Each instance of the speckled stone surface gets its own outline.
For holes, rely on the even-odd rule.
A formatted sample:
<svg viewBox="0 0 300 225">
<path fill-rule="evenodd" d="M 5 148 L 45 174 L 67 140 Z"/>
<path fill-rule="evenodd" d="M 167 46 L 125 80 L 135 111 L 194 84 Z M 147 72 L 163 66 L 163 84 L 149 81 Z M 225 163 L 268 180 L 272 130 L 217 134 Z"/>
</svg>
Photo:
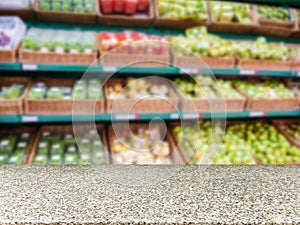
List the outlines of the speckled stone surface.
<svg viewBox="0 0 300 225">
<path fill-rule="evenodd" d="M 274 224 L 300 224 L 300 166 L 220 166 L 202 167 L 162 166 L 158 167 L 144 166 L 106 166 L 102 167 L 86 166 L 0 166 L 0 224 L 117 224 Z"/>
</svg>

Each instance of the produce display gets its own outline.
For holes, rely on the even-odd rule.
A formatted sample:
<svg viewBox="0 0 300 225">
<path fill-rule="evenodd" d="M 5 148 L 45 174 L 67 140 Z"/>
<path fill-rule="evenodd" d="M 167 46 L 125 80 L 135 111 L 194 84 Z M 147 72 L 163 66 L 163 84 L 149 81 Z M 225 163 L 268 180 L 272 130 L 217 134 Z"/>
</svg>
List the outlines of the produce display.
<svg viewBox="0 0 300 225">
<path fill-rule="evenodd" d="M 75 54 L 81 53 L 82 54 L 88 54 L 92 53 L 96 51 L 95 42 L 96 44 L 96 38 L 94 32 L 67 31 L 61 30 L 36 29 L 34 28 L 29 30 L 23 40 L 22 49 L 28 51 L 40 52 L 45 53 L 52 52 L 60 54 L 66 53 Z"/>
<path fill-rule="evenodd" d="M 148 10 L 149 6 L 150 0 L 100 0 L 100 8 L 102 13 L 107 14 L 119 13 L 120 14 L 132 15 L 138 12 L 144 12 Z"/>
<path fill-rule="evenodd" d="M 0 16 L 0 50 L 9 50 L 14 48 L 15 46 L 19 44 L 23 37 L 25 32 L 26 27 L 24 23 L 18 17 L 10 16 Z"/>
<path fill-rule="evenodd" d="M 290 124 L 285 128 L 286 132 L 292 137 L 296 139 L 299 139 L 300 141 L 300 122 L 297 123 L 291 124 Z"/>
<path fill-rule="evenodd" d="M 173 19 L 193 20 L 200 21 L 206 21 L 208 17 L 207 10 L 207 6 L 206 1 L 202 0 L 185 0 L 187 1 L 176 0 L 171 2 L 168 0 L 158 0 L 158 10 L 160 17 L 164 18 Z"/>
<path fill-rule="evenodd" d="M 168 141 L 164 140 L 162 142 L 159 127 L 153 127 L 150 132 L 149 127 L 141 127 L 132 135 L 128 136 L 127 134 L 121 137 L 116 138 L 115 136 L 111 137 L 111 152 L 113 160 L 118 164 L 171 164 L 172 162 L 170 158 L 171 150 Z"/>
<path fill-rule="evenodd" d="M 25 89 L 25 85 L 21 84 L 13 83 L 15 84 L 13 84 L 9 86 L 0 86 L 0 99 L 15 99 L 20 97 L 23 93 Z"/>
<path fill-rule="evenodd" d="M 0 164 L 18 164 L 23 163 L 24 157 L 25 157 L 25 153 L 27 149 L 32 135 L 30 133 L 24 132 L 24 133 L 17 135 L 18 134 L 4 135 L 0 135 Z"/>
<path fill-rule="evenodd" d="M 113 53 L 133 54 L 152 55 L 164 55 L 168 54 L 168 38 L 164 37 L 135 32 L 129 31 L 125 31 L 120 33 L 104 32 L 100 33 L 100 52 L 105 53 L 110 51 Z"/>
<path fill-rule="evenodd" d="M 173 48 L 175 52 L 175 55 L 179 56 L 192 55 L 198 56 L 215 57 L 232 58 L 234 55 L 234 50 L 231 42 L 214 35 L 207 33 L 207 29 L 204 27 L 199 27 L 195 28 L 191 28 L 186 30 L 186 36 L 181 36 L 183 35 L 172 37 L 170 41 L 174 45 Z"/>
<path fill-rule="evenodd" d="M 102 92 L 100 91 L 101 85 L 100 81 L 96 80 L 89 80 L 84 81 L 80 80 L 75 82 L 73 88 L 68 86 L 48 86 L 44 83 L 42 82 L 38 82 L 33 85 L 30 90 L 28 96 L 29 99 L 84 99 L 100 99 L 102 96 Z"/>
<path fill-rule="evenodd" d="M 279 82 L 280 81 L 272 80 L 264 81 L 260 83 L 253 81 L 238 80 L 234 80 L 233 82 L 232 80 L 233 87 L 234 86 L 243 93 L 245 94 L 252 99 L 281 99 L 294 98 L 294 95 L 292 91 L 287 88 L 284 84 Z"/>
<path fill-rule="evenodd" d="M 76 13 L 91 13 L 95 11 L 95 9 L 94 0 L 38 0 L 38 6 L 40 10 L 53 11 L 73 12 Z"/>
<path fill-rule="evenodd" d="M 166 85 L 162 84 L 153 84 L 146 79 L 142 78 L 136 80 L 131 78 L 128 78 L 125 82 L 123 86 L 122 83 L 117 83 L 114 85 L 108 87 L 107 90 L 106 94 L 107 98 L 116 99 L 116 98 L 121 99 L 136 99 L 140 98 L 144 96 L 149 96 L 151 95 L 163 97 L 169 97 L 169 89 Z"/>
<path fill-rule="evenodd" d="M 262 5 L 257 5 L 257 10 L 259 15 L 265 19 L 273 20 L 278 21 L 286 22 L 290 21 L 290 17 L 289 10 L 288 8 L 274 6 Z"/>
<path fill-rule="evenodd" d="M 249 24 L 253 23 L 252 19 L 252 15 L 251 8 L 249 4 L 240 3 L 236 3 L 223 1 L 209 1 L 212 6 L 212 12 L 214 20 L 218 22 L 228 22 L 228 23 L 232 22 L 244 24 Z"/>
<path fill-rule="evenodd" d="M 37 147 L 36 155 L 34 159 L 33 164 L 85 164 L 89 162 L 96 164 L 105 164 L 106 160 L 105 151 L 102 144 L 99 140 L 98 132 L 95 130 L 87 130 L 81 137 L 77 138 L 77 143 L 72 133 L 62 135 L 58 133 L 52 132 L 45 130 L 41 134 Z"/>
<path fill-rule="evenodd" d="M 240 42 L 233 42 L 233 45 L 234 51 L 239 58 L 244 59 L 251 59 L 270 60 L 287 61 L 295 59 L 295 58 L 297 54 L 297 49 L 288 47 L 282 43 L 278 44 L 270 43 L 268 43 L 264 37 L 260 37 L 254 42 L 248 42 L 244 41 Z"/>
</svg>

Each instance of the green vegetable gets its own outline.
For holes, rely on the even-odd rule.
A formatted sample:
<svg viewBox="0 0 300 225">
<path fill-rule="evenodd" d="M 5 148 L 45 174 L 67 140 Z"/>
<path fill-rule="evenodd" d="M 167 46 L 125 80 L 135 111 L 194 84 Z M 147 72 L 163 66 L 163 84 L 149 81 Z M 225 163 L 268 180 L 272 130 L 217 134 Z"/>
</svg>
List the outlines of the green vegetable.
<svg viewBox="0 0 300 225">
<path fill-rule="evenodd" d="M 289 9 L 287 8 L 274 6 L 258 5 L 257 7 L 259 15 L 266 19 L 278 21 L 288 22 L 290 20 Z"/>
</svg>

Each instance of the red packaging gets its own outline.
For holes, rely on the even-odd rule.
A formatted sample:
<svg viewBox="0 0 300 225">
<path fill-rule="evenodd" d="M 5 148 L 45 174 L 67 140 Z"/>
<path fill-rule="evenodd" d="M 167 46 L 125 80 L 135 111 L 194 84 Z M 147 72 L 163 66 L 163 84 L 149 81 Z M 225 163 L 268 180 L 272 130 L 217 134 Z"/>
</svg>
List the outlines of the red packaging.
<svg viewBox="0 0 300 225">
<path fill-rule="evenodd" d="M 138 0 L 138 5 L 137 10 L 142 12 L 147 10 L 149 6 L 149 1 L 151 0 Z"/>
<path fill-rule="evenodd" d="M 125 5 L 125 0 L 114 0 L 114 12 L 121 13 L 123 13 Z"/>
<path fill-rule="evenodd" d="M 124 13 L 130 15 L 134 14 L 136 12 L 138 4 L 138 0 L 125 0 L 125 6 Z"/>
<path fill-rule="evenodd" d="M 100 0 L 101 9 L 102 13 L 110 14 L 113 13 L 114 5 L 114 0 Z"/>
</svg>

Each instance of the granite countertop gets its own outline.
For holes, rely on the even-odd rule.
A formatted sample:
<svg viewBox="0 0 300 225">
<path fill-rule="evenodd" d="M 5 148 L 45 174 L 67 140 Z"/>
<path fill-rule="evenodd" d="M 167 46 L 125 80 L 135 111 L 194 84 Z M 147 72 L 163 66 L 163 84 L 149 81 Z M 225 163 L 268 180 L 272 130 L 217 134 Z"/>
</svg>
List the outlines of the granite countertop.
<svg viewBox="0 0 300 225">
<path fill-rule="evenodd" d="M 207 167 L 185 166 L 56 166 L 6 166 L 0 166 L 0 224 L 112 224 L 116 225 L 121 224 L 300 224 L 300 166 L 211 166 Z"/>
</svg>

